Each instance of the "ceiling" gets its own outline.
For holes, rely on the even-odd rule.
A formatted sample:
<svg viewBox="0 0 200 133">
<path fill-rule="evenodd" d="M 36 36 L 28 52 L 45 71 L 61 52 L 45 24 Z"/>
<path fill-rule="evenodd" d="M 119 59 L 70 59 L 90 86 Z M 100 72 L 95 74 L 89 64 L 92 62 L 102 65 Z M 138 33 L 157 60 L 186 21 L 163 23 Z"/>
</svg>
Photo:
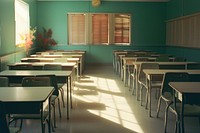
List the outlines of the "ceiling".
<svg viewBox="0 0 200 133">
<path fill-rule="evenodd" d="M 118 1 L 131 2 L 131 1 L 134 2 L 167 2 L 171 0 L 100 0 L 103 1 Z M 36 0 L 39 1 L 92 1 L 90 0 Z"/>
</svg>

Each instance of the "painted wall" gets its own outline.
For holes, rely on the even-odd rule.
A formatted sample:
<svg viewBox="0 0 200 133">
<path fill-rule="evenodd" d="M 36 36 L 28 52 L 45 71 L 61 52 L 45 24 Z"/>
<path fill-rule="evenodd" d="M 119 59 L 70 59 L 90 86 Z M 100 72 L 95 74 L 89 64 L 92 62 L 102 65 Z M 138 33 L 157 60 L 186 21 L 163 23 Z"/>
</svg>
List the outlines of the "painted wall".
<svg viewBox="0 0 200 133">
<path fill-rule="evenodd" d="M 7 69 L 7 64 L 13 63 L 18 61 L 27 54 L 25 52 L 22 48 L 15 47 L 15 32 L 14 5 L 14 0 L 0 0 L 0 41 L 0 52 L 1 70 Z M 36 26 L 37 6 L 36 0 L 25 0 L 25 2 L 29 3 L 30 13 L 30 17 L 31 21 L 30 22 L 31 26 L 34 27 Z M 33 50 L 29 52 L 34 52 L 34 46 L 31 50 Z"/>
<path fill-rule="evenodd" d="M 41 29 L 42 27 L 49 28 L 53 29 L 53 37 L 57 40 L 58 44 L 56 47 L 52 47 L 52 49 L 59 49 L 70 50 L 77 49 L 86 50 L 86 63 L 112 63 L 112 51 L 116 49 L 148 49 L 162 53 L 165 52 L 165 31 L 166 9 L 166 3 L 160 3 L 152 2 L 154 3 L 146 2 L 109 2 L 103 1 L 100 7 L 92 7 L 91 1 L 83 2 L 67 2 L 62 1 L 58 2 L 38 2 L 38 10 L 37 14 L 38 14 L 37 20 L 38 28 Z M 113 46 L 115 45 L 107 46 L 93 46 L 89 45 L 83 46 L 71 46 L 67 45 L 68 40 L 67 39 L 67 13 L 72 12 L 101 12 L 110 13 L 114 12 L 121 13 L 132 13 L 132 42 L 131 46 Z"/>
<path fill-rule="evenodd" d="M 191 14 L 200 12 L 200 0 L 171 0 L 171 1 L 167 3 L 167 20 L 173 19 L 174 18 L 181 17 L 186 15 L 190 15 Z M 200 49 L 189 48 L 175 47 L 167 47 L 166 50 L 166 52 L 174 55 L 186 57 L 188 61 L 200 61 Z"/>
</svg>

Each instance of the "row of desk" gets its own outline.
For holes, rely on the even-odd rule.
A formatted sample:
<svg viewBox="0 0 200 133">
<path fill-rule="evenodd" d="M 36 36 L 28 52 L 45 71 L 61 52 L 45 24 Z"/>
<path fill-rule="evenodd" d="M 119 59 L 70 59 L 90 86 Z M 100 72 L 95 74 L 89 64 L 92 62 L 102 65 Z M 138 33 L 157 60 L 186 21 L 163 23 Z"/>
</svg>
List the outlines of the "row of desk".
<svg viewBox="0 0 200 133">
<path fill-rule="evenodd" d="M 169 61 L 161 62 L 157 62 L 155 61 L 156 57 L 147 57 L 149 58 L 147 59 L 151 61 L 144 61 L 137 62 L 138 57 L 139 58 L 143 58 L 146 56 L 141 56 L 133 57 L 135 56 L 129 57 L 124 56 L 129 52 L 125 51 L 113 51 L 113 67 L 115 72 L 120 75 L 121 79 L 125 82 L 124 83 L 126 87 L 127 79 L 127 70 L 131 65 L 134 69 L 134 72 L 135 78 L 133 82 L 135 82 L 135 86 L 133 86 L 136 90 L 136 97 L 138 100 L 138 91 L 139 87 L 138 82 L 139 70 L 142 63 L 158 63 L 160 69 L 144 69 L 143 71 L 146 75 L 146 82 L 148 83 L 147 87 L 148 91 L 148 102 L 149 100 L 148 106 L 149 116 L 151 116 L 151 84 L 155 77 L 158 76 L 162 76 L 162 77 L 166 74 L 164 73 L 173 72 L 185 72 L 189 74 L 200 74 L 200 69 L 198 70 L 187 70 L 188 64 L 194 64 L 198 62 L 185 62 L 187 61 L 179 62 L 174 62 L 175 57 L 169 57 Z M 184 99 L 185 95 L 200 94 L 200 87 L 199 89 L 200 82 L 170 82 L 169 84 L 172 88 L 176 92 L 179 94 L 177 98 L 182 102 L 181 117 L 181 121 L 182 127 L 181 131 L 184 133 L 184 114 L 183 110 L 184 106 Z"/>
<path fill-rule="evenodd" d="M 4 77 L 8 77 L 10 83 L 21 83 L 22 78 L 25 77 L 29 77 L 43 75 L 55 75 L 60 83 L 66 83 L 67 93 L 67 99 L 66 97 L 67 105 L 66 104 L 67 111 L 67 119 L 71 118 L 70 117 L 70 110 L 72 107 L 72 87 L 73 78 L 72 78 L 75 65 L 77 65 L 78 62 L 81 69 L 79 69 L 79 74 L 81 75 L 83 71 L 83 63 L 84 61 L 82 60 L 85 53 L 80 51 L 82 55 L 77 54 L 77 56 L 73 58 L 66 58 L 66 62 L 54 62 L 52 61 L 58 58 L 62 58 L 61 54 L 60 57 L 57 51 L 48 51 L 44 54 L 40 53 L 41 55 L 45 55 L 45 57 L 38 57 L 34 55 L 30 55 L 33 57 L 27 58 L 22 58 L 21 62 L 16 63 L 8 65 L 9 70 L 5 70 L 1 72 L 0 71 L 0 76 Z M 1 87 L 0 92 L 0 99 L 6 106 L 6 113 L 21 114 L 28 113 L 32 114 L 33 113 L 39 113 L 41 109 L 41 105 L 47 106 L 49 103 L 49 99 L 55 88 L 51 87 L 37 87 L 37 90 L 33 87 Z M 45 64 L 58 65 L 58 64 L 62 66 L 62 70 L 45 70 L 45 71 L 42 69 Z M 14 70 L 14 68 L 18 65 L 31 65 L 33 68 L 33 70 Z M 41 61 L 37 62 L 26 62 L 26 60 L 30 59 L 34 59 L 33 58 Z M 71 52 L 64 51 L 66 52 L 70 55 Z M 48 52 L 51 57 L 50 56 L 49 58 L 47 54 Z M 55 52 L 55 55 L 51 54 Z M 73 56 L 75 56 L 75 53 L 73 53 Z M 50 132 L 52 131 L 49 128 Z M 39 55 L 38 52 L 37 55 Z"/>
</svg>

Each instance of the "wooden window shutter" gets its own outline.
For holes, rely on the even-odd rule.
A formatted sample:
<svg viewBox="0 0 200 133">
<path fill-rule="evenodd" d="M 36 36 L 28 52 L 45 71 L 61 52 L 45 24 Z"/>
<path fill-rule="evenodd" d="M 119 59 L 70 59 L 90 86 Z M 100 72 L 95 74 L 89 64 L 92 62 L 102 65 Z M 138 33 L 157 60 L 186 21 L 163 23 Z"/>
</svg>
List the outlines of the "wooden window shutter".
<svg viewBox="0 0 200 133">
<path fill-rule="evenodd" d="M 86 32 L 85 34 L 85 15 L 83 14 L 69 14 L 71 19 L 70 18 L 69 27 L 69 32 L 70 36 L 69 40 L 69 44 L 85 44 L 86 41 L 85 40 L 86 37 L 85 36 Z"/>
<path fill-rule="evenodd" d="M 92 17 L 92 34 L 93 32 L 92 39 L 93 40 L 92 43 L 95 44 L 108 44 L 108 14 L 93 14 Z"/>
<path fill-rule="evenodd" d="M 116 14 L 115 17 L 115 32 L 114 30 L 115 38 L 114 36 L 115 40 L 114 38 L 115 43 L 130 43 L 130 15 L 124 14 Z"/>
</svg>

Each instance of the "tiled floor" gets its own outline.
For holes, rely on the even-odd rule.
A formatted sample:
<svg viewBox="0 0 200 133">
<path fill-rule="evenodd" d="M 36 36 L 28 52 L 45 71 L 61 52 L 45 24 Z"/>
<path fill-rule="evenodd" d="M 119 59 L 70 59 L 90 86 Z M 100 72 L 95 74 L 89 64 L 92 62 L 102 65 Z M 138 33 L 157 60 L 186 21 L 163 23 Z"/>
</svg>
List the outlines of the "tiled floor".
<svg viewBox="0 0 200 133">
<path fill-rule="evenodd" d="M 151 119 L 148 115 L 148 110 L 146 110 L 144 106 L 140 106 L 140 102 L 136 100 L 135 96 L 131 94 L 129 90 L 124 85 L 120 78 L 113 71 L 112 66 L 94 66 L 92 67 L 87 67 L 83 77 L 76 84 L 73 93 L 73 108 L 71 111 L 71 116 L 70 120 L 67 120 L 66 115 L 66 108 L 62 108 L 62 118 L 57 117 L 57 124 L 56 133 L 163 133 L 164 117 L 164 105 L 162 106 L 160 115 L 159 119 L 155 117 L 155 113 L 157 105 L 157 99 L 154 97 L 152 97 L 153 101 L 152 106 L 152 115 Z M 23 129 L 23 133 L 40 133 L 41 130 L 39 121 L 25 121 Z M 186 126 L 186 133 L 200 133 L 199 123 L 197 118 L 188 118 L 185 120 Z M 174 128 L 174 122 L 175 118 L 174 115 L 170 114 L 168 129 L 168 133 L 172 133 Z"/>
</svg>

